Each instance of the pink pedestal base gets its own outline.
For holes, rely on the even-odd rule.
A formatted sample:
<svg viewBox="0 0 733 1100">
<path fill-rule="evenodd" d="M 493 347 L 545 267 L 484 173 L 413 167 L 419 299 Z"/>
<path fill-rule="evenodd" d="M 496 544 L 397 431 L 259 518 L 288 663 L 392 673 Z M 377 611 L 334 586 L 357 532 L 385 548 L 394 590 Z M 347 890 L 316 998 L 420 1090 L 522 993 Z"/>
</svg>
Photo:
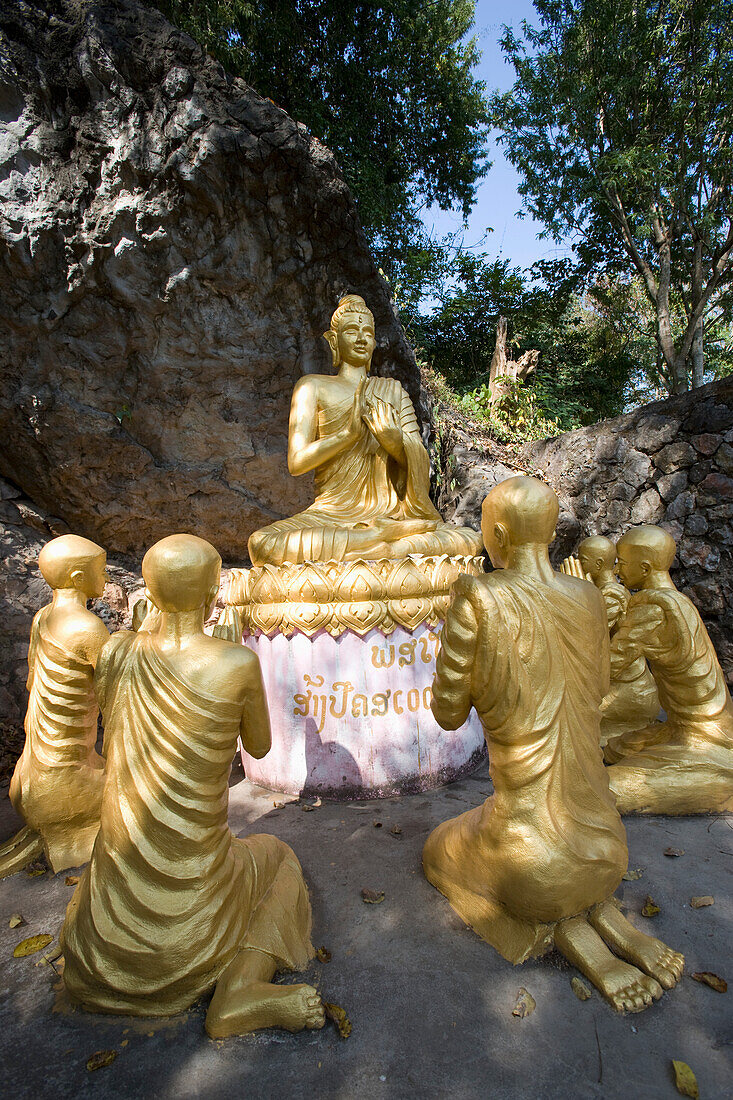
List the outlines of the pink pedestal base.
<svg viewBox="0 0 733 1100">
<path fill-rule="evenodd" d="M 363 637 L 348 631 L 336 638 L 323 631 L 310 638 L 303 634 L 247 637 L 244 643 L 259 655 L 272 725 L 272 750 L 260 761 L 241 751 L 247 777 L 260 786 L 293 794 L 321 795 L 339 799 L 383 797 L 429 789 L 447 783 L 474 769 L 487 755 L 482 728 L 474 710 L 463 727 L 455 731 L 442 731 L 430 712 L 431 687 L 438 644 L 438 634 L 423 624 L 411 633 L 398 627 L 387 638 L 375 628 Z"/>
</svg>

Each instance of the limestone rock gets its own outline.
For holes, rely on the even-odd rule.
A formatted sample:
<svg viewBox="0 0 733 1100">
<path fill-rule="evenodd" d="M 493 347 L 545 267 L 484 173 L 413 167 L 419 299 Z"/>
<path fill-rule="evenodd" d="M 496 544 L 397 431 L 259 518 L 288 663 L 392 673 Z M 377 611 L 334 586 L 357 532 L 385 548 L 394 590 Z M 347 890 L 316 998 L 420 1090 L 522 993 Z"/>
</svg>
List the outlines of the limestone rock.
<svg viewBox="0 0 733 1100">
<path fill-rule="evenodd" d="M 330 371 L 330 354 L 321 336 L 340 295 L 350 290 L 363 294 L 375 313 L 378 341 L 373 370 L 399 378 L 426 420 L 417 368 L 357 220 L 354 204 L 330 152 L 275 105 L 228 75 L 191 40 L 138 0 L 7 0 L 0 9 L 0 199 L 5 211 L 0 223 L 0 309 L 7 322 L 0 360 L 0 471 L 50 514 L 115 551 L 139 551 L 165 534 L 184 528 L 210 539 L 229 560 L 242 559 L 251 530 L 304 507 L 313 498 L 311 478 L 290 478 L 285 463 L 290 392 L 302 373 Z"/>
</svg>

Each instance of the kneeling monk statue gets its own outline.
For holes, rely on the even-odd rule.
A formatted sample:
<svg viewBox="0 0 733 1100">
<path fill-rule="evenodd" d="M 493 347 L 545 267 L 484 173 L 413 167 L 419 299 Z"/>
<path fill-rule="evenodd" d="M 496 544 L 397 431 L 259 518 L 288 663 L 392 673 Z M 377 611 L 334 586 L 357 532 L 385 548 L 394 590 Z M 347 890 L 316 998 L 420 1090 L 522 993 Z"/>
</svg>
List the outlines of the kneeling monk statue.
<svg viewBox="0 0 733 1100">
<path fill-rule="evenodd" d="M 677 982 L 683 969 L 683 957 L 635 928 L 623 917 L 613 896 L 628 866 L 626 835 L 609 788 L 599 741 L 600 702 L 608 686 L 608 635 L 601 593 L 585 580 L 553 572 L 547 553 L 558 515 L 558 500 L 550 488 L 535 478 L 519 476 L 495 486 L 484 501 L 482 523 L 484 541 L 496 571 L 482 577 L 459 576 L 443 631 L 433 688 L 433 713 L 443 729 L 457 728 L 474 705 L 484 725 L 495 794 L 482 805 L 437 827 L 429 836 L 422 855 L 426 876 L 447 898 L 463 920 L 513 964 L 555 948 L 591 980 L 616 1010 L 639 1011 Z"/>
<path fill-rule="evenodd" d="M 179 1012 L 214 988 L 206 1019 L 208 1035 L 217 1038 L 265 1027 L 318 1028 L 325 1022 L 321 1000 L 312 985 L 272 985 L 276 970 L 301 970 L 312 956 L 310 903 L 300 864 L 291 849 L 273 835 L 255 835 L 235 840 L 227 825 L 229 767 L 240 735 L 249 753 L 260 758 L 270 749 L 269 720 L 257 657 L 244 647 L 204 635 L 204 616 L 218 593 L 221 561 L 213 546 L 199 538 L 181 533 L 161 540 L 146 553 L 142 568 L 149 598 L 161 614 L 155 633 L 115 633 L 101 655 L 95 681 L 104 720 L 107 769 L 100 828 L 91 859 L 68 907 L 60 941 L 65 958 L 64 982 L 71 997 L 90 1010 L 155 1017 Z"/>
<path fill-rule="evenodd" d="M 25 745 L 12 777 L 9 794 L 14 808 L 27 825 L 0 849 L 0 878 L 20 869 L 43 851 L 54 873 L 88 862 L 98 829 L 104 779 L 104 761 L 96 752 L 98 708 L 93 686 L 94 668 L 109 634 L 101 619 L 86 608 L 88 599 L 101 596 L 107 579 L 105 550 L 88 539 L 68 533 L 52 540 L 42 548 L 38 561 L 40 571 L 53 593 L 53 600 L 36 614 L 32 624 L 28 657 L 28 703 L 25 721 Z"/>
<path fill-rule="evenodd" d="M 429 498 L 429 462 L 409 396 L 397 380 L 368 375 L 375 346 L 374 318 L 362 298 L 352 294 L 342 299 L 332 317 L 329 331 L 325 333 L 338 375 L 306 375 L 297 382 L 291 402 L 288 451 L 288 469 L 295 476 L 315 470 L 316 501 L 302 513 L 270 524 L 249 538 L 249 554 L 254 565 L 405 557 L 409 554 L 474 556 L 481 553 L 480 535 L 472 530 L 445 524 Z"/>
<path fill-rule="evenodd" d="M 639 812 L 685 814 L 733 811 L 733 705 L 716 653 L 698 611 L 688 597 L 677 590 L 668 572 L 677 550 L 672 535 L 657 526 L 645 525 L 627 531 L 618 542 L 619 573 L 626 586 L 636 590 L 611 645 L 611 675 L 620 679 L 640 658 L 648 661 L 667 718 L 609 740 L 605 750 L 610 784 L 621 813 Z"/>
</svg>

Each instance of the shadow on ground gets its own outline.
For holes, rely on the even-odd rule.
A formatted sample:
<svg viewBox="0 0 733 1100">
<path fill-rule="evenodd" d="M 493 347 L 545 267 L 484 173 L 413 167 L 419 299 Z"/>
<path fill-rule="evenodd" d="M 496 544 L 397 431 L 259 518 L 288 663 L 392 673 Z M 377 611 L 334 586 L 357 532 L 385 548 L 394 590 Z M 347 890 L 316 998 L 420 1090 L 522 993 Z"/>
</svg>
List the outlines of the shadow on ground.
<svg viewBox="0 0 733 1100">
<path fill-rule="evenodd" d="M 424 839 L 435 824 L 479 803 L 491 789 L 486 764 L 473 775 L 438 791 L 375 802 L 323 804 L 311 813 L 275 794 L 255 788 L 235 772 L 230 793 L 230 823 L 235 833 L 272 832 L 294 846 L 312 891 L 315 944 L 332 952 L 330 963 L 314 963 L 305 978 L 320 987 L 325 999 L 343 1005 L 353 1023 L 352 1037 L 342 1041 L 332 1026 L 298 1035 L 274 1032 L 216 1042 L 206 1038 L 203 1004 L 165 1023 L 96 1016 L 66 1008 L 52 987 L 59 981 L 49 966 L 36 966 L 39 957 L 12 958 L 15 943 L 38 932 L 58 934 L 72 887 L 65 885 L 66 874 L 30 877 L 24 873 L 0 883 L 0 1049 L 4 1095 L 37 1100 L 53 1097 L 177 1100 L 252 1097 L 384 1098 L 388 1097 L 579 1098 L 675 1100 L 671 1059 L 682 1059 L 695 1070 L 703 1099 L 730 1095 L 732 1034 L 731 870 L 733 866 L 733 818 L 626 818 L 632 866 L 644 868 L 640 880 L 623 883 L 622 897 L 633 922 L 686 953 L 686 974 L 679 986 L 643 1014 L 619 1017 L 596 995 L 581 1003 L 570 989 L 574 971 L 555 955 L 515 969 L 469 931 L 422 875 L 420 859 Z M 689 979 L 690 972 L 712 970 L 731 981 L 731 992 L 721 995 Z M 525 1020 L 511 1016 L 520 985 L 531 991 L 538 1007 Z M 88 1073 L 86 1059 L 99 1049 L 117 1049 L 117 1059 L 107 1068 Z M 5 797 L 0 816 L 0 840 L 18 827 Z M 662 911 L 650 921 L 639 915 L 648 892 Z M 369 906 L 360 899 L 362 887 L 385 892 L 383 903 Z M 691 896 L 713 894 L 713 907 L 692 910 Z M 8 919 L 21 912 L 27 925 L 10 930 Z M 678 859 L 662 855 L 668 846 L 686 850 Z"/>
</svg>

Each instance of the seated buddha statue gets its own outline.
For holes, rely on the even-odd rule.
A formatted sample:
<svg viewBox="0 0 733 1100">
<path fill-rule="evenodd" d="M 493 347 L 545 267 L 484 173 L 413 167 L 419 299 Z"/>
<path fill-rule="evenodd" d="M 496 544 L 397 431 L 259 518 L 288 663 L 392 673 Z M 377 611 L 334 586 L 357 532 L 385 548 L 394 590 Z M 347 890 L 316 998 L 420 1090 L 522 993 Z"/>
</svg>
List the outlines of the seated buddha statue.
<svg viewBox="0 0 733 1100">
<path fill-rule="evenodd" d="M 482 531 L 495 572 L 479 577 L 459 576 L 443 630 L 433 686 L 433 713 L 444 730 L 460 727 L 474 705 L 484 726 L 494 793 L 481 805 L 438 826 L 427 838 L 422 858 L 426 876 L 470 927 L 508 960 L 517 964 L 555 947 L 590 980 L 617 1011 L 640 1011 L 677 982 L 683 969 L 683 957 L 629 924 L 613 896 L 628 866 L 626 834 L 611 793 L 599 741 L 600 701 L 608 686 L 608 634 L 601 594 L 585 580 L 553 571 L 547 552 L 558 516 L 558 499 L 549 487 L 533 477 L 511 477 L 491 490 L 483 504 Z"/>
<path fill-rule="evenodd" d="M 37 565 L 53 593 L 52 602 L 41 609 L 33 619 L 28 656 L 28 704 L 25 719 L 25 746 L 14 770 L 9 793 L 13 806 L 27 826 L 0 849 L 0 878 L 18 870 L 43 851 L 54 872 L 88 862 L 98 828 L 104 778 L 104 761 L 96 751 L 98 707 L 92 681 L 99 654 L 110 635 L 101 619 L 86 608 L 88 599 L 101 596 L 107 579 L 105 550 L 89 540 L 71 533 L 52 540 L 42 548 Z"/>
<path fill-rule="evenodd" d="M 218 593 L 221 561 L 213 546 L 198 537 L 180 534 L 163 539 L 146 553 L 142 567 L 148 597 L 160 615 L 155 631 L 121 631 L 113 635 L 100 656 L 94 681 L 104 721 L 107 770 L 99 831 L 91 858 L 68 907 L 60 939 L 65 961 L 64 982 L 70 997 L 92 1011 L 148 1016 L 176 1014 L 213 989 L 205 1029 L 214 1039 L 273 1026 L 293 1031 L 323 1026 L 324 1012 L 318 992 L 308 984 L 273 984 L 275 971 L 304 969 L 313 953 L 310 940 L 311 907 L 300 864 L 292 850 L 275 836 L 262 834 L 236 839 L 227 825 L 229 768 L 240 736 L 248 753 L 261 758 L 270 748 L 270 725 L 258 658 L 246 648 L 204 634 L 204 619 Z"/>
<path fill-rule="evenodd" d="M 609 739 L 640 727 L 656 719 L 660 706 L 656 685 L 643 655 L 639 654 L 634 661 L 630 661 L 622 668 L 616 665 L 612 670 L 610 688 L 603 700 L 601 708 L 601 744 L 605 745 Z M 612 541 L 602 536 L 593 536 L 583 540 L 578 549 L 578 558 L 582 571 L 600 591 L 605 605 L 610 635 L 614 636 L 625 615 L 631 594 L 616 578 L 616 547 Z"/>
<path fill-rule="evenodd" d="M 374 318 L 361 297 L 351 294 L 341 300 L 324 335 L 330 346 L 336 375 L 305 375 L 296 384 L 291 402 L 288 450 L 288 470 L 296 476 L 315 470 L 316 500 L 307 510 L 259 529 L 249 538 L 249 554 L 254 565 L 403 557 L 410 553 L 428 555 L 475 555 L 481 552 L 480 536 L 470 529 L 445 524 L 429 498 L 429 460 L 420 435 L 414 408 L 404 388 L 394 379 L 374 377 L 369 374 L 375 343 Z"/>
<path fill-rule="evenodd" d="M 610 784 L 621 813 L 640 812 L 682 814 L 733 811 L 733 705 L 715 650 L 699 614 L 691 600 L 677 590 L 668 572 L 677 550 L 672 535 L 657 526 L 643 525 L 627 531 L 617 545 L 620 576 L 628 588 L 636 590 L 629 600 L 627 612 L 611 642 L 611 672 L 618 679 L 641 658 L 648 661 L 666 718 L 610 739 L 605 749 Z"/>
</svg>

